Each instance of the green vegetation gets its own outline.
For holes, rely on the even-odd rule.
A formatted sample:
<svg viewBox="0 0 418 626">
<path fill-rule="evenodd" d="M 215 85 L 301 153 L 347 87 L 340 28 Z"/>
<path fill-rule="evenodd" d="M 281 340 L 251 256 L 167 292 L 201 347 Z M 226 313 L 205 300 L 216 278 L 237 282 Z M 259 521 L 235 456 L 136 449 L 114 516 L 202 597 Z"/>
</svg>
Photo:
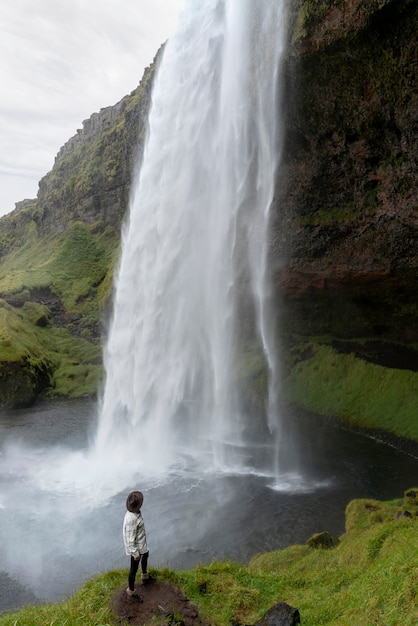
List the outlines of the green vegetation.
<svg viewBox="0 0 418 626">
<path fill-rule="evenodd" d="M 311 215 L 300 215 L 295 221 L 295 228 L 300 225 L 307 226 L 323 226 L 332 225 L 336 223 L 341 224 L 348 224 L 355 221 L 360 217 L 367 215 L 372 215 L 376 209 L 376 198 L 379 188 L 376 186 L 365 195 L 364 202 L 364 206 L 359 207 L 353 203 L 345 205 L 317 211 Z"/>
<path fill-rule="evenodd" d="M 308 32 L 316 25 L 322 21 L 329 10 L 333 3 L 329 0 L 305 0 L 301 3 L 296 3 L 290 6 L 293 10 L 298 9 L 296 15 L 293 36 L 293 44 L 300 44 L 308 36 Z"/>
<path fill-rule="evenodd" d="M 341 354 L 329 346 L 311 342 L 304 345 L 308 358 L 293 364 L 283 382 L 283 401 L 294 402 L 305 409 L 317 414 L 333 416 L 346 422 L 368 428 L 386 430 L 402 437 L 418 440 L 418 373 L 407 370 L 393 369 L 370 363 L 351 354 Z"/>
<path fill-rule="evenodd" d="M 0 266 L 0 293 L 12 296 L 17 300 L 24 302 L 30 291 L 48 289 L 60 299 L 67 313 L 87 315 L 90 322 L 97 323 L 99 319 L 99 313 L 96 295 L 97 289 L 105 278 L 114 255 L 118 235 L 109 227 L 103 232 L 95 233 L 94 228 L 81 223 L 75 223 L 65 231 L 44 236 L 38 236 L 35 224 L 31 222 L 26 231 L 25 241 L 22 246 L 11 251 L 3 260 Z"/>
<path fill-rule="evenodd" d="M 176 572 L 165 569 L 158 572 L 159 579 L 178 585 L 192 602 L 198 606 L 201 617 L 206 619 L 214 626 L 230 626 L 232 619 L 243 624 L 250 624 L 261 618 L 268 609 L 278 601 L 283 600 L 300 611 L 302 624 L 313 626 L 352 626 L 377 624 L 383 626 L 414 626 L 418 620 L 418 578 L 417 559 L 418 489 L 408 489 L 402 498 L 383 503 L 375 500 L 355 500 L 349 503 L 346 510 L 346 531 L 335 548 L 316 550 L 307 545 L 295 545 L 284 549 L 255 556 L 247 566 L 229 562 L 220 562 L 199 566 L 190 571 Z M 109 626 L 113 623 L 111 600 L 117 589 L 126 584 L 126 571 L 112 571 L 86 583 L 75 595 L 63 603 L 30 608 L 0 616 L 0 626 L 90 625 Z M 156 619 L 155 624 L 163 623 L 162 619 Z"/>
<path fill-rule="evenodd" d="M 37 200 L 28 201 L 1 220 L 0 245 L 0 297 L 8 304 L 7 315 L 0 316 L 0 334 L 6 335 L 2 345 L 0 379 L 0 406 L 19 406 L 33 402 L 37 397 L 54 395 L 72 397 L 96 392 L 101 374 L 100 326 L 108 307 L 113 287 L 113 274 L 119 253 L 121 224 L 126 210 L 133 166 L 144 137 L 154 65 L 147 69 L 139 86 L 116 105 L 94 115 L 84 123 L 83 129 L 63 147 L 55 161 L 54 167 L 40 182 Z M 44 306 L 42 325 L 30 318 L 28 305 Z"/>
<path fill-rule="evenodd" d="M 0 299 L 0 387 L 5 403 L 13 404 L 13 396 L 17 389 L 22 403 L 33 401 L 40 392 L 49 397 L 77 397 L 82 395 L 95 393 L 97 389 L 97 382 L 102 373 L 102 364 L 101 346 L 78 337 L 73 337 L 67 329 L 52 326 L 50 311 L 46 306 L 27 301 L 21 308 L 15 308 Z"/>
<path fill-rule="evenodd" d="M 75 626 L 86 625 L 104 626 L 112 624 L 111 617 L 110 600 L 116 588 L 125 582 L 127 572 L 110 572 L 94 580 L 87 582 L 77 593 L 62 604 L 47 604 L 40 607 L 33 607 L 25 609 L 15 614 L 6 614 L 0 617 L 0 626 Z"/>
<path fill-rule="evenodd" d="M 3 404 L 13 406 L 13 395 L 23 404 L 32 402 L 40 393 L 45 397 L 74 397 L 96 393 L 99 380 L 102 374 L 102 357 L 98 326 L 111 292 L 113 276 L 113 268 L 118 248 L 118 236 L 111 227 L 102 230 L 95 225 L 91 226 L 75 223 L 65 231 L 39 237 L 34 221 L 26 223 L 24 243 L 11 249 L 0 264 L 0 291 L 5 299 L 0 302 L 0 363 L 5 365 L 0 371 L 0 386 Z"/>
</svg>

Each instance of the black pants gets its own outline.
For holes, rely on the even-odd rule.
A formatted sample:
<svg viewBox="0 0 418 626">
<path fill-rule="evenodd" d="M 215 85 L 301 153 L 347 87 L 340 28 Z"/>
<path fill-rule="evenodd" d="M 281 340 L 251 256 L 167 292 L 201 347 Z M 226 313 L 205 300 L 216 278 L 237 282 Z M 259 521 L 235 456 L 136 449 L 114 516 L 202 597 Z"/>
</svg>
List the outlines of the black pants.
<svg viewBox="0 0 418 626">
<path fill-rule="evenodd" d="M 140 560 L 136 560 L 132 555 L 131 557 L 130 566 L 130 570 L 128 579 L 129 585 L 129 589 L 134 592 L 134 586 L 135 580 L 139 565 L 140 562 L 141 564 L 142 573 L 146 574 L 147 570 L 147 566 L 149 553 L 149 551 L 141 556 Z"/>
</svg>

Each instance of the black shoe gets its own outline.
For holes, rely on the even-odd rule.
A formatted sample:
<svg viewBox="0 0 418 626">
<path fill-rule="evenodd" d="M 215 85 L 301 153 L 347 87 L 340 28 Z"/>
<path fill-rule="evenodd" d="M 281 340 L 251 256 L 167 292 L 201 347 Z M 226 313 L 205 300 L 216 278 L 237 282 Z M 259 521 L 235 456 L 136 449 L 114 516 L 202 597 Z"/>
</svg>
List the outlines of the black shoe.
<svg viewBox="0 0 418 626">
<path fill-rule="evenodd" d="M 149 576 L 146 578 L 142 578 L 142 584 L 145 585 L 150 584 L 156 582 L 157 579 L 151 575 L 147 575 Z"/>
<path fill-rule="evenodd" d="M 143 602 L 143 598 L 138 594 L 134 591 L 130 590 L 129 587 L 126 590 L 128 597 L 138 603 Z"/>
<path fill-rule="evenodd" d="M 138 594 L 134 594 L 130 596 L 129 596 L 132 600 L 136 602 L 141 603 L 143 602 L 143 598 L 139 595 Z"/>
</svg>

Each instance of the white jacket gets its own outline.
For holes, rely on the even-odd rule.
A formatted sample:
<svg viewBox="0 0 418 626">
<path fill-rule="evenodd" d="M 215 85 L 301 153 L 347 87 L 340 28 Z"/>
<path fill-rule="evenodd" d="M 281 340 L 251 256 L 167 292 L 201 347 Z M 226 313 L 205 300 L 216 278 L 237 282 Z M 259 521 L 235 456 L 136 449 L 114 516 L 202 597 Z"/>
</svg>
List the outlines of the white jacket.
<svg viewBox="0 0 418 626">
<path fill-rule="evenodd" d="M 135 558 L 138 558 L 139 556 L 148 552 L 144 522 L 141 513 L 142 512 L 134 513 L 127 511 L 124 518 L 123 527 L 123 535 L 126 554 Z"/>
</svg>

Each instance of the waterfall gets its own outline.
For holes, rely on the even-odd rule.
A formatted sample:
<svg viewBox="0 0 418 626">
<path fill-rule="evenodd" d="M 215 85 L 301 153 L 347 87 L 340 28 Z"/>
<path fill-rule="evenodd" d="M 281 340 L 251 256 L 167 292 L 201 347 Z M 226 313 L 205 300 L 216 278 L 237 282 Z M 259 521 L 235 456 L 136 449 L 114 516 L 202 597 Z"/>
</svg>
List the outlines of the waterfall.
<svg viewBox="0 0 418 626">
<path fill-rule="evenodd" d="M 114 310 L 104 354 L 106 378 L 94 448 L 104 458 L 123 459 L 133 470 L 154 473 L 192 461 L 209 470 L 245 466 L 249 463 L 245 450 L 255 417 L 247 414 L 238 382 L 244 324 L 253 325 L 270 374 L 270 396 L 265 423 L 269 441 L 274 440 L 277 418 L 278 365 L 274 341 L 274 316 L 269 306 L 271 293 L 267 259 L 269 219 L 280 152 L 280 61 L 285 42 L 285 0 L 188 0 L 181 16 L 176 34 L 167 42 L 153 88 L 149 127 L 141 166 L 131 198 L 129 219 L 122 233 L 122 252 L 115 287 Z"/>
</svg>

